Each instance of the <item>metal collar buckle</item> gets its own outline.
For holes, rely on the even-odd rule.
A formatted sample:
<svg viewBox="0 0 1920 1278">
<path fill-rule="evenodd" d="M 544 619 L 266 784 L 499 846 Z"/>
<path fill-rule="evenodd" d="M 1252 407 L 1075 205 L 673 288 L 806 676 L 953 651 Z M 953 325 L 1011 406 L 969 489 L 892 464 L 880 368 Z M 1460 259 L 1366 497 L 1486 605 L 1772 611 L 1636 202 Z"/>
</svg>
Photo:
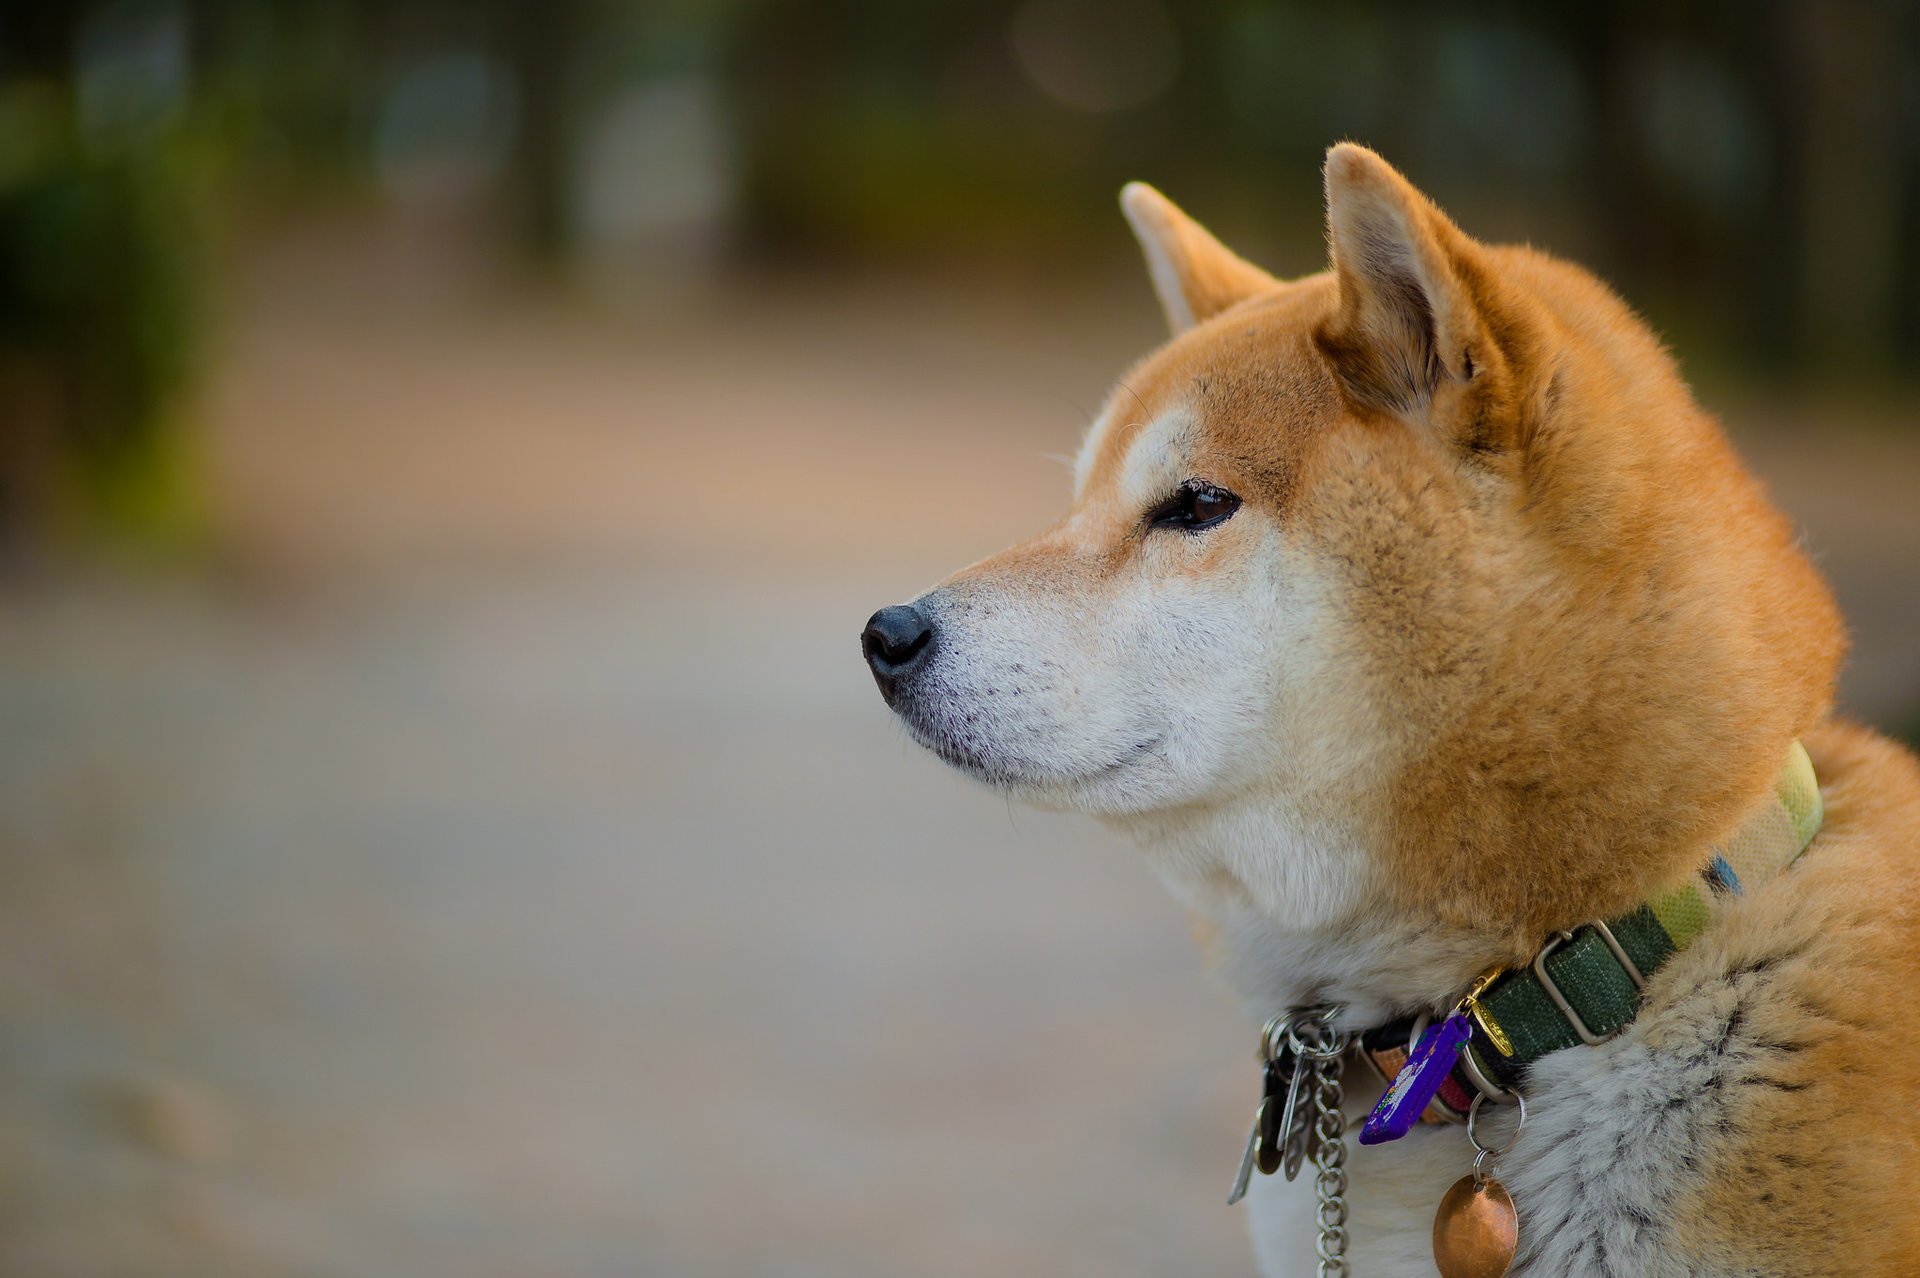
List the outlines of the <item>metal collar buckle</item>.
<svg viewBox="0 0 1920 1278">
<path fill-rule="evenodd" d="M 1596 1034 L 1573 1007 L 1546 968 L 1547 958 L 1575 939 L 1575 932 L 1558 931 L 1537 954 L 1531 964 L 1532 971 L 1545 993 L 1572 1026 L 1582 1042 L 1588 1045 L 1599 1045 L 1615 1037 L 1626 1028 L 1626 1022 L 1608 1034 Z M 1644 989 L 1644 977 L 1604 921 L 1595 919 L 1581 926 L 1593 929 L 1619 963 L 1637 990 Z"/>
</svg>

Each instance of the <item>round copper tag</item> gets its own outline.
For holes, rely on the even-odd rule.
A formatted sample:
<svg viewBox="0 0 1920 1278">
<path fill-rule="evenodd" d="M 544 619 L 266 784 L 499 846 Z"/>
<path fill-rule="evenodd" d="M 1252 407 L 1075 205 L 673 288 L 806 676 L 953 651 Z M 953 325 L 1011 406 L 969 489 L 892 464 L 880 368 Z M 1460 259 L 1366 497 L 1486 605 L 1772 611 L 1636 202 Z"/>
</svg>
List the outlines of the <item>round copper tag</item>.
<svg viewBox="0 0 1920 1278">
<path fill-rule="evenodd" d="M 1461 1178 L 1447 1191 L 1437 1210 L 1433 1227 L 1433 1247 L 1436 1264 L 1442 1278 L 1500 1278 L 1507 1273 L 1518 1246 L 1518 1215 L 1510 1196 L 1500 1182 L 1491 1178 L 1477 1184 L 1474 1175 Z"/>
</svg>

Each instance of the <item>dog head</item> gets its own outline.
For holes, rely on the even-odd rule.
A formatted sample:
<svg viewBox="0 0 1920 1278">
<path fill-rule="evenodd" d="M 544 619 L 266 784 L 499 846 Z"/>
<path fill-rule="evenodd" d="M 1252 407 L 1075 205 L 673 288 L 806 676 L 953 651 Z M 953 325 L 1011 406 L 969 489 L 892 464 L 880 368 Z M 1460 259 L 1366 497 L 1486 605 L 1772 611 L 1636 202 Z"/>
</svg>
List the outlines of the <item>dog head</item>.
<svg viewBox="0 0 1920 1278">
<path fill-rule="evenodd" d="M 1577 901 L 1632 900 L 1650 877 L 1669 875 L 1767 788 L 1788 742 L 1827 710 L 1842 643 L 1829 595 L 1648 329 L 1590 275 L 1531 250 L 1476 243 L 1370 150 L 1343 143 L 1325 165 L 1331 269 L 1286 283 L 1236 257 L 1156 192 L 1136 183 L 1122 194 L 1174 337 L 1121 379 L 1084 441 L 1067 516 L 1041 535 L 960 571 L 912 603 L 876 613 L 862 642 L 885 699 L 920 741 L 951 763 L 1030 802 L 1091 811 L 1146 834 L 1178 882 L 1250 901 L 1271 917 L 1326 920 L 1386 895 L 1451 921 L 1510 926 L 1531 937 Z"/>
</svg>

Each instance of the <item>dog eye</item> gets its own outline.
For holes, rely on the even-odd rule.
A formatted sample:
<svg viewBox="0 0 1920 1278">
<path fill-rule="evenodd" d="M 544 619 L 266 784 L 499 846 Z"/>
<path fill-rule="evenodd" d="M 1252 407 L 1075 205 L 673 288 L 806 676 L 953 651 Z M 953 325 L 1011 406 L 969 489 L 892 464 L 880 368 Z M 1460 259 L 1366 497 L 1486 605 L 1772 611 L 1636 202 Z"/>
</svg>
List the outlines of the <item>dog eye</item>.
<svg viewBox="0 0 1920 1278">
<path fill-rule="evenodd" d="M 1194 479 L 1182 485 L 1173 495 L 1149 512 L 1148 523 L 1150 527 L 1174 527 L 1189 531 L 1198 531 L 1213 527 L 1229 518 L 1240 505 L 1239 499 L 1225 489 Z"/>
</svg>

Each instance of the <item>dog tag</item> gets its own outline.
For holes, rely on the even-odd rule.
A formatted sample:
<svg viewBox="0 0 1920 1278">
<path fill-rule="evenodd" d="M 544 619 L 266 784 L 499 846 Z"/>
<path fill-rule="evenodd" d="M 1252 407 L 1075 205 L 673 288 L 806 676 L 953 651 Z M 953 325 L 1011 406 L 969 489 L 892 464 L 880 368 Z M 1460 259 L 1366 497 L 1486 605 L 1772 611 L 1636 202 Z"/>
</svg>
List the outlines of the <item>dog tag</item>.
<svg viewBox="0 0 1920 1278">
<path fill-rule="evenodd" d="M 1262 1097 L 1228 1202 L 1230 1206 L 1244 1196 L 1250 1184 L 1253 1170 L 1257 1167 L 1262 1174 L 1270 1175 L 1280 1167 L 1286 1132 L 1281 1120 L 1282 1106 L 1281 1090 L 1293 1071 L 1289 1067 L 1293 1062 L 1270 1058 L 1265 1062 L 1262 1079 Z"/>
<path fill-rule="evenodd" d="M 1457 1011 L 1443 1021 L 1428 1027 L 1389 1087 L 1365 1119 L 1359 1138 L 1360 1143 L 1370 1145 L 1401 1139 L 1416 1124 L 1456 1062 L 1471 1033 L 1471 1019 L 1465 1011 Z"/>
<path fill-rule="evenodd" d="M 1260 1129 L 1260 1147 L 1257 1164 L 1262 1174 L 1271 1175 L 1281 1167 L 1288 1132 L 1282 1112 L 1281 1089 L 1298 1070 L 1298 1063 L 1290 1060 L 1285 1064 L 1278 1060 L 1269 1060 L 1266 1065 L 1264 1074 L 1265 1098 L 1262 1106 Z"/>
<path fill-rule="evenodd" d="M 1227 1202 L 1230 1207 L 1244 1197 L 1249 1187 L 1256 1162 L 1260 1155 L 1267 1116 L 1273 1104 L 1272 1097 L 1264 1097 L 1257 1111 L 1253 1126 Z"/>
<path fill-rule="evenodd" d="M 1289 1077 L 1284 1109 L 1280 1119 L 1274 1159 L 1282 1168 L 1286 1180 L 1292 1182 L 1297 1177 L 1306 1157 L 1313 1117 L 1310 1103 L 1303 1108 L 1301 1101 L 1314 1066 L 1309 1062 L 1295 1058 Z"/>
<path fill-rule="evenodd" d="M 1437 1210 L 1433 1228 L 1433 1248 L 1436 1267 L 1443 1278 L 1504 1278 L 1517 1251 L 1518 1233 L 1517 1209 L 1504 1186 L 1496 1179 L 1475 1174 L 1463 1177 L 1450 1188 Z"/>
<path fill-rule="evenodd" d="M 1289 1124 L 1297 1093 L 1300 1062 L 1289 1055 L 1270 1059 L 1263 1064 L 1262 1097 L 1228 1202 L 1231 1206 L 1246 1194 L 1255 1168 L 1267 1176 L 1282 1168 L 1284 1156 L 1291 1152 Z"/>
</svg>

